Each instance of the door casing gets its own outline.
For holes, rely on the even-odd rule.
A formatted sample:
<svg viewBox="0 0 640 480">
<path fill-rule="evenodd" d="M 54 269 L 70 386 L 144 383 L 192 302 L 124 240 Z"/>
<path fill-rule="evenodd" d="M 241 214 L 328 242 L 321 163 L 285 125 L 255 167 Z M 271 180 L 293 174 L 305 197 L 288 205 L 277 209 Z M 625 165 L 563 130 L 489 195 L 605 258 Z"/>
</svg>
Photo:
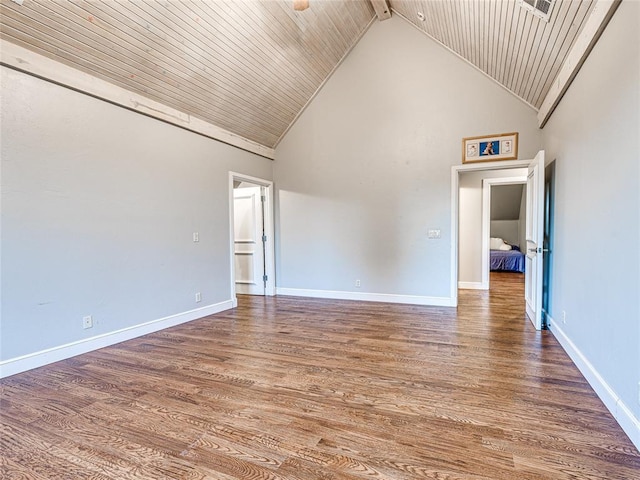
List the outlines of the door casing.
<svg viewBox="0 0 640 480">
<path fill-rule="evenodd" d="M 504 161 L 476 163 L 452 166 L 451 183 L 451 243 L 451 255 L 450 262 L 451 266 L 450 279 L 450 295 L 452 306 L 457 306 L 458 302 L 458 262 L 459 250 L 458 246 L 459 236 L 458 232 L 459 212 L 459 177 L 462 172 L 501 170 L 528 167 L 532 160 L 514 160 L 512 161 Z"/>
<path fill-rule="evenodd" d="M 489 266 L 490 260 L 490 251 L 489 244 L 490 240 L 491 208 L 491 190 L 492 186 L 526 184 L 527 177 L 525 176 L 487 178 L 483 180 L 483 185 L 482 194 L 483 198 L 482 209 L 482 271 L 481 282 L 484 290 L 490 289 L 490 270 Z"/>
<path fill-rule="evenodd" d="M 228 194 L 229 210 L 229 250 L 230 284 L 231 297 L 234 306 L 237 306 L 237 300 L 235 278 L 234 232 L 234 182 L 248 182 L 259 186 L 264 187 L 265 196 L 264 207 L 264 231 L 266 238 L 264 251 L 265 257 L 265 273 L 267 277 L 265 284 L 265 296 L 275 296 L 275 272 L 274 211 L 274 191 L 273 182 L 271 181 L 231 171 L 229 174 L 229 190 Z"/>
</svg>

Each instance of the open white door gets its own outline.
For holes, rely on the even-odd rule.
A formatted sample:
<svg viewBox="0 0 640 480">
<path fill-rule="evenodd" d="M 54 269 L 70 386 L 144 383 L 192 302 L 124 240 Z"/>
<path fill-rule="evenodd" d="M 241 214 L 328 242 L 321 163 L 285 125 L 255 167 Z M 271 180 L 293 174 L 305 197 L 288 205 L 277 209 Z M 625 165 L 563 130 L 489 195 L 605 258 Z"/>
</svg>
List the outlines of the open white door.
<svg viewBox="0 0 640 480">
<path fill-rule="evenodd" d="M 543 258 L 544 210 L 544 172 L 545 164 L 544 151 L 540 151 L 528 167 L 526 207 L 526 249 L 525 272 L 525 290 L 526 312 L 536 329 L 540 330 L 542 326 Z"/>
<path fill-rule="evenodd" d="M 262 187 L 251 187 L 234 189 L 234 258 L 236 293 L 240 294 L 265 295 L 265 281 L 264 232 L 262 198 Z"/>
</svg>

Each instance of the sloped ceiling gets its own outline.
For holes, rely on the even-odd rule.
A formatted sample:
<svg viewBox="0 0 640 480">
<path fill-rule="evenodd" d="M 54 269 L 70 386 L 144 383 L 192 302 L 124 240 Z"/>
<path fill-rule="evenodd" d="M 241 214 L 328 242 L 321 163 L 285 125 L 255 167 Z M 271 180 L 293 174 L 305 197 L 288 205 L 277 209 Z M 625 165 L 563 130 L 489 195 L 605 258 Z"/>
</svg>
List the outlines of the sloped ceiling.
<svg viewBox="0 0 640 480">
<path fill-rule="evenodd" d="M 524 185 L 494 185 L 491 189 L 491 212 L 490 216 L 491 220 L 518 220 L 520 216 L 520 209 Z"/>
<path fill-rule="evenodd" d="M 272 150 L 311 99 L 377 17 L 370 0 L 310 0 L 310 9 L 294 12 L 291 0 L 67 0 L 0 0 L 0 36 L 4 40 L 90 74 L 111 84 L 169 107 L 178 113 L 224 130 L 232 135 Z M 492 78 L 535 109 L 540 107 L 579 33 L 597 0 L 556 0 L 548 24 L 521 7 L 521 0 L 390 0 L 392 11 Z M 385 0 L 373 0 L 379 10 Z"/>
<path fill-rule="evenodd" d="M 271 1 L 111 0 L 102 1 L 92 0 L 25 0 L 21 6 L 11 0 L 2 0 L 0 8 L 0 31 L 3 38 L 156 101 L 206 121 L 264 146 L 273 147 L 315 92 L 365 31 L 375 15 L 370 1 L 312 1 L 312 7 L 302 12 L 294 12 L 291 1 Z"/>
<path fill-rule="evenodd" d="M 536 109 L 540 107 L 579 33 L 595 4 L 592 0 L 555 0 L 548 23 L 521 6 L 523 0 L 391 0 L 392 9 L 415 26 L 495 80 L 521 99 Z"/>
</svg>

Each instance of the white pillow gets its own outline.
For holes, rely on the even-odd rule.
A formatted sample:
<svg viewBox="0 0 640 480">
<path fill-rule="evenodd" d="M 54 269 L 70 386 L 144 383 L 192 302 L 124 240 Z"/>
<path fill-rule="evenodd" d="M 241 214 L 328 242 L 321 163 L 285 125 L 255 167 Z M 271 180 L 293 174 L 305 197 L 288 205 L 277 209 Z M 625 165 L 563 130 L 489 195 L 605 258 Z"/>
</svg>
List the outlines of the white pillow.
<svg viewBox="0 0 640 480">
<path fill-rule="evenodd" d="M 512 246 L 508 244 L 504 243 L 497 249 L 504 251 L 508 251 L 512 249 Z"/>
<path fill-rule="evenodd" d="M 504 246 L 504 242 L 502 238 L 493 237 L 491 238 L 490 239 L 490 249 L 494 250 L 499 249 L 503 244 Z"/>
</svg>

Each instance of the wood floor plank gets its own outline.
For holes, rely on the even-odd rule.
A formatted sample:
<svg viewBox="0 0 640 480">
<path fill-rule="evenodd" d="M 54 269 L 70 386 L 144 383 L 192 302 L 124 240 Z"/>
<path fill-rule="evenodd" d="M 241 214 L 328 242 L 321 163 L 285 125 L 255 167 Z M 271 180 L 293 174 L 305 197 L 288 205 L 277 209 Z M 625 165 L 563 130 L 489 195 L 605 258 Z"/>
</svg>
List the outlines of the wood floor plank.
<svg viewBox="0 0 640 480">
<path fill-rule="evenodd" d="M 626 480 L 640 477 L 640 456 L 550 332 L 535 332 L 524 313 L 522 274 L 491 274 L 491 291 L 460 291 L 458 309 L 285 297 L 240 297 L 238 308 L 0 380 L 1 465 L 2 478 L 185 479 L 392 479 L 529 480 L 590 479 Z"/>
</svg>

